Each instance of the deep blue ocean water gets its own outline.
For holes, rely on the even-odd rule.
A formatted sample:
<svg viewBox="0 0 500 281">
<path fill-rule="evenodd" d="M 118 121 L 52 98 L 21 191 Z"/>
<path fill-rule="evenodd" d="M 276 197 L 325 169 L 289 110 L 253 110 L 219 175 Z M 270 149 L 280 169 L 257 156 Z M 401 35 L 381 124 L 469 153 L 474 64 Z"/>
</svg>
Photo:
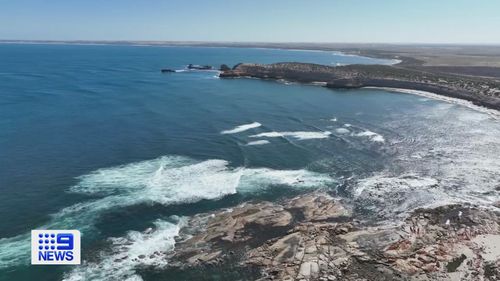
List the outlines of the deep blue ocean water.
<svg viewBox="0 0 500 281">
<path fill-rule="evenodd" d="M 407 211 L 417 207 L 463 201 L 488 204 L 499 197 L 495 187 L 500 177 L 500 162 L 495 156 L 500 150 L 500 123 L 495 117 L 463 106 L 414 95 L 390 92 L 378 89 L 332 90 L 317 86 L 249 79 L 219 79 L 215 71 L 184 71 L 186 64 L 233 65 L 240 62 L 269 63 L 287 61 L 310 62 L 330 65 L 360 63 L 391 63 L 387 61 L 325 52 L 262 49 L 75 45 L 6 45 L 0 47 L 0 280 L 162 280 L 176 277 L 160 273 L 168 261 L 163 258 L 124 262 L 118 268 L 114 261 L 117 257 L 149 254 L 159 249 L 170 250 L 174 244 L 174 238 L 185 217 L 255 199 L 274 200 L 312 190 L 322 189 L 352 205 L 361 218 L 380 222 L 404 216 Z M 82 230 L 84 266 L 29 266 L 29 231 L 34 228 L 77 229 Z M 160 68 L 173 68 L 181 71 L 161 75 Z M 150 235 L 141 232 L 148 227 L 155 229 Z M 152 268 L 157 274 L 148 273 L 144 268 Z"/>
</svg>

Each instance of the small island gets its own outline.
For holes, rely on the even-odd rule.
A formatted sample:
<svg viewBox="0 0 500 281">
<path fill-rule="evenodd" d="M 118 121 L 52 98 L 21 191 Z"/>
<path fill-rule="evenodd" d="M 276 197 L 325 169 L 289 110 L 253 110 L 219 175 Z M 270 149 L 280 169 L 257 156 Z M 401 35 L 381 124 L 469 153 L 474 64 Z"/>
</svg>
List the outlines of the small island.
<svg viewBox="0 0 500 281">
<path fill-rule="evenodd" d="M 477 105 L 493 109 L 500 110 L 500 83 L 496 80 L 482 77 L 445 73 L 432 72 L 395 65 L 361 65 L 329 66 L 309 63 L 283 62 L 284 63 L 264 64 L 244 63 L 238 64 L 231 69 L 222 71 L 218 77 L 225 78 L 246 77 L 281 80 L 304 83 L 322 83 L 328 88 L 340 88 L 347 89 L 367 87 L 373 87 L 396 88 L 429 92 L 448 97 L 457 98 L 469 101 Z"/>
</svg>

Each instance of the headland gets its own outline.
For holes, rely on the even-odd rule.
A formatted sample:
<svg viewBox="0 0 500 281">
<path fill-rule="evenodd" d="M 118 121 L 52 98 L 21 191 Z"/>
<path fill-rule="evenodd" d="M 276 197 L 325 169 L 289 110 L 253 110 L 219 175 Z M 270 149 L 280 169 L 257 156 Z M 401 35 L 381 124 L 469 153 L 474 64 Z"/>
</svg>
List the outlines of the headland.
<svg viewBox="0 0 500 281">
<path fill-rule="evenodd" d="M 306 63 L 290 62 L 266 64 L 241 63 L 228 70 L 222 70 L 220 78 L 250 77 L 254 78 L 282 80 L 304 83 L 323 83 L 327 88 L 344 89 L 371 87 L 397 88 L 430 92 L 447 97 L 457 98 L 469 101 L 477 105 L 493 109 L 500 110 L 500 82 L 495 79 L 447 73 L 428 72 L 424 70 L 393 65 L 360 65 L 330 66 Z"/>
</svg>

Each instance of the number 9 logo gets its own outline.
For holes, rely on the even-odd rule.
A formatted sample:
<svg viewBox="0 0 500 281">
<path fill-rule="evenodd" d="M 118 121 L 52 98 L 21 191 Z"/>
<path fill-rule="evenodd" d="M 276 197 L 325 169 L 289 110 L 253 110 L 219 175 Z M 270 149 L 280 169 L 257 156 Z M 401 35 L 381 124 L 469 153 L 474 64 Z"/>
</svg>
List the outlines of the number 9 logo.
<svg viewBox="0 0 500 281">
<path fill-rule="evenodd" d="M 74 246 L 74 243 L 73 234 L 68 233 L 64 233 L 62 234 L 57 234 L 57 245 L 58 243 L 57 249 L 60 250 L 73 250 Z"/>
</svg>

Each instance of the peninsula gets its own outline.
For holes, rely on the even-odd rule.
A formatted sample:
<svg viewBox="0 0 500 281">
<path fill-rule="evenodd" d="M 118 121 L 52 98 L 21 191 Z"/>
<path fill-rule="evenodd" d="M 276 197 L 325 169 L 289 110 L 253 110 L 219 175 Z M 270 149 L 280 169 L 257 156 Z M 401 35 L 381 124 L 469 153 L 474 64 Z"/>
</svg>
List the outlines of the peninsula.
<svg viewBox="0 0 500 281">
<path fill-rule="evenodd" d="M 500 110 L 500 84 L 498 80 L 485 77 L 429 71 L 408 66 L 407 62 L 403 61 L 397 65 L 360 65 L 330 66 L 307 63 L 290 62 L 267 64 L 244 63 L 238 64 L 231 69 L 222 68 L 219 76 L 223 78 L 246 77 L 281 80 L 304 83 L 321 83 L 330 88 L 342 88 L 346 89 L 368 87 L 375 87 L 398 88 L 430 92 L 448 97 L 457 98 L 469 101 L 477 105 L 493 109 Z"/>
</svg>

